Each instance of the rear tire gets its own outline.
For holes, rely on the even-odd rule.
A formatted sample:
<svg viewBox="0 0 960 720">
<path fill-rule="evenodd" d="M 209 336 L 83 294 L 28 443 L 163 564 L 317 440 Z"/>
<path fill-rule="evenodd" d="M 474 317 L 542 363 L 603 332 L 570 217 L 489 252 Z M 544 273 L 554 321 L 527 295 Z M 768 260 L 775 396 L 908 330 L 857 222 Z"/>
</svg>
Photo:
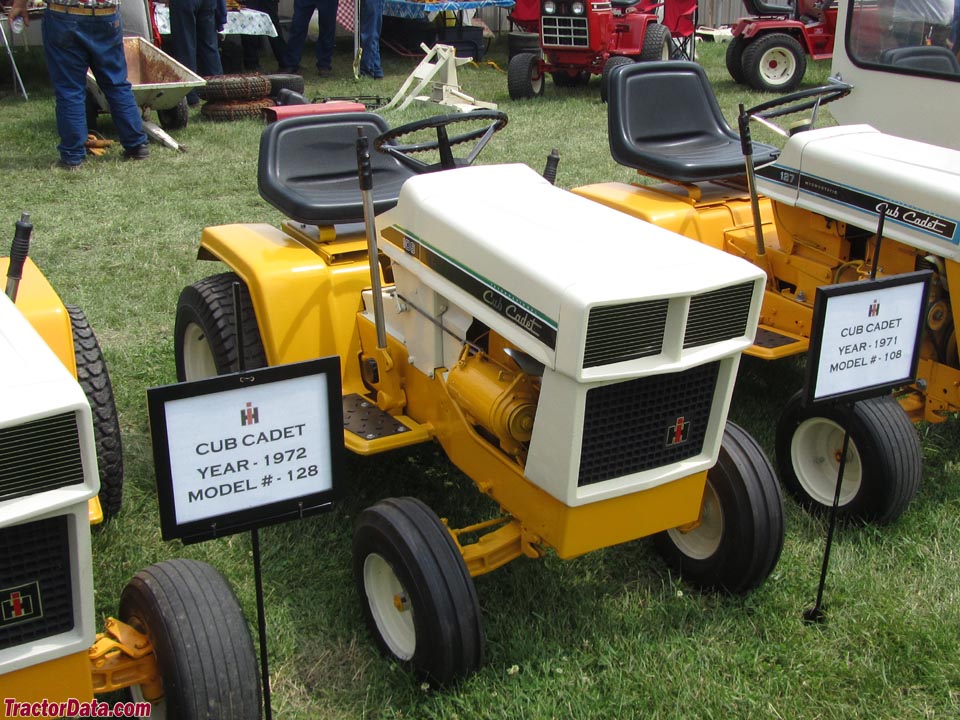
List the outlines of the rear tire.
<svg viewBox="0 0 960 720">
<path fill-rule="evenodd" d="M 725 56 L 726 67 L 731 78 L 738 84 L 745 84 L 746 78 L 743 69 L 743 53 L 748 43 L 744 39 L 742 36 L 736 36 L 728 43 Z"/>
<path fill-rule="evenodd" d="M 686 533 L 675 528 L 655 536 L 655 545 L 670 566 L 686 580 L 699 587 L 720 589 L 732 593 L 744 593 L 760 585 L 770 574 L 778 561 L 784 541 L 784 524 L 782 496 L 772 467 L 759 445 L 746 431 L 732 423 L 727 423 L 717 463 L 708 473 L 699 525 Z"/>
<path fill-rule="evenodd" d="M 788 491 L 808 510 L 819 513 L 830 511 L 835 494 L 844 430 L 850 430 L 850 440 L 838 508 L 839 515 L 844 518 L 887 524 L 897 520 L 917 493 L 922 475 L 921 447 L 916 430 L 906 413 L 891 395 L 861 401 L 849 406 L 838 405 L 821 408 L 804 408 L 801 402 L 801 394 L 797 393 L 788 402 L 779 420 L 776 435 L 776 451 L 781 480 Z"/>
<path fill-rule="evenodd" d="M 78 381 L 91 407 L 100 483 L 99 499 L 104 520 L 108 520 L 119 514 L 122 504 L 124 474 L 120 426 L 112 386 L 100 345 L 82 309 L 67 304 L 66 308 L 70 318 Z"/>
<path fill-rule="evenodd" d="M 671 41 L 672 37 L 669 30 L 663 25 L 659 23 L 651 23 L 647 25 L 639 60 L 640 62 L 659 61 L 667 61 L 671 59 L 673 49 Z"/>
<path fill-rule="evenodd" d="M 772 33 L 756 39 L 745 48 L 742 57 L 742 69 L 747 83 L 757 91 L 765 92 L 786 93 L 791 92 L 797 88 L 804 77 L 806 66 L 806 57 L 804 49 L 794 37 L 783 33 Z"/>
<path fill-rule="evenodd" d="M 235 273 L 230 272 L 206 278 L 185 288 L 179 297 L 174 330 L 176 373 L 179 381 L 197 380 L 238 371 L 235 316 L 232 287 L 234 282 L 240 283 L 240 299 L 244 344 L 243 355 L 246 369 L 254 369 L 266 366 L 266 357 L 259 329 L 247 287 Z"/>
<path fill-rule="evenodd" d="M 531 53 L 519 53 L 511 59 L 508 66 L 508 93 L 512 100 L 528 99 L 540 96 L 544 93 L 544 76 L 540 73 L 538 56 Z"/>
<path fill-rule="evenodd" d="M 630 58 L 625 56 L 609 56 L 605 62 L 602 71 L 601 76 L 600 97 L 602 102 L 606 103 L 609 97 L 610 87 L 609 89 L 610 79 L 610 75 L 615 68 L 625 65 L 633 64 L 634 61 Z"/>
<path fill-rule="evenodd" d="M 353 572 L 367 625 L 381 651 L 396 661 L 411 667 L 418 676 L 443 684 L 465 677 L 478 669 L 483 659 L 484 641 L 481 612 L 473 581 L 448 529 L 425 504 L 413 497 L 386 499 L 363 511 L 357 519 L 353 540 Z"/>
<path fill-rule="evenodd" d="M 154 650 L 165 694 L 154 703 L 150 717 L 171 720 L 260 720 L 261 697 L 258 666 L 249 629 L 233 590 L 220 573 L 211 566 L 195 560 L 177 559 L 156 564 L 138 572 L 129 582 L 121 594 L 119 613 L 120 619 L 149 637 Z M 134 697 L 143 697 L 139 686 L 130 689 Z"/>
</svg>

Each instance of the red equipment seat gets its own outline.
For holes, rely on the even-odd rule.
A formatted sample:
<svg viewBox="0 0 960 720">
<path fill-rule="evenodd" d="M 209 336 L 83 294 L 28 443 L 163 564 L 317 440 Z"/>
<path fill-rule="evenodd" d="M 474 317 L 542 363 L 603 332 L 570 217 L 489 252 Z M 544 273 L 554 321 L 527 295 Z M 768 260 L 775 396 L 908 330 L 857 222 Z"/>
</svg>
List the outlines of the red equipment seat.
<svg viewBox="0 0 960 720">
<path fill-rule="evenodd" d="M 357 163 L 356 143 L 359 127 L 371 142 L 390 128 L 385 120 L 376 114 L 365 112 L 290 117 L 268 125 L 261 135 L 258 163 L 258 190 L 264 199 L 294 221 L 319 226 L 362 222 L 364 218 Z M 388 154 L 374 151 L 370 153 L 373 175 L 373 203 L 375 213 L 380 214 L 396 205 L 403 182 L 416 173 Z"/>
<path fill-rule="evenodd" d="M 683 61 L 633 63 L 613 68 L 608 93 L 608 129 L 611 154 L 616 162 L 651 176 L 680 183 L 691 183 L 740 176 L 746 173 L 740 138 L 725 120 L 703 68 L 695 63 Z M 779 149 L 753 141 L 753 161 L 755 167 L 770 163 L 778 157 Z"/>
</svg>

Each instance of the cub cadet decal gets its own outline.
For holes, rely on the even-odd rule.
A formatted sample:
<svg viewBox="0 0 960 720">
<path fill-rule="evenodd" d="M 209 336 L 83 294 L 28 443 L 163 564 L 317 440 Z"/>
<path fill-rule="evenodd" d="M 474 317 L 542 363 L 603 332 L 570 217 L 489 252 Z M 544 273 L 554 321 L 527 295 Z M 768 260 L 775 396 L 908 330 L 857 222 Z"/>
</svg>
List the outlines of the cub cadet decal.
<svg viewBox="0 0 960 720">
<path fill-rule="evenodd" d="M 814 176 L 798 172 L 774 164 L 757 169 L 756 173 L 775 183 L 789 187 L 797 188 L 800 192 L 817 196 L 873 214 L 879 215 L 878 205 L 887 204 L 886 216 L 888 220 L 922 231 L 956 244 L 960 241 L 956 236 L 957 223 L 950 219 L 937 216 L 919 209 L 899 204 L 893 201 L 868 194 L 854 188 L 845 186 Z"/>
<path fill-rule="evenodd" d="M 32 582 L 22 585 L 0 590 L 0 627 L 20 622 L 38 619 L 43 616 L 39 582 Z"/>
<path fill-rule="evenodd" d="M 556 348 L 557 323 L 506 290 L 457 263 L 398 226 L 394 226 L 383 232 L 384 237 L 426 266 L 474 297 L 551 349 Z"/>
</svg>

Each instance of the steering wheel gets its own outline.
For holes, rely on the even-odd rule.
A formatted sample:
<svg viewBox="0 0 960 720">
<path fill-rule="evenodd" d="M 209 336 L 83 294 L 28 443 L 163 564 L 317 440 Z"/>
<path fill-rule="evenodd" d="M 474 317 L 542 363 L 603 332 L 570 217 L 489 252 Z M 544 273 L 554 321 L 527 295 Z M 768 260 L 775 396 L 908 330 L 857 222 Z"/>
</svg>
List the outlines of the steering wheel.
<svg viewBox="0 0 960 720">
<path fill-rule="evenodd" d="M 424 173 L 471 165 L 494 133 L 504 128 L 508 119 L 504 112 L 480 109 L 469 112 L 437 116 L 394 127 L 378 136 L 373 142 L 375 150 L 389 154 L 416 173 Z M 437 139 L 413 144 L 396 144 L 399 138 L 428 129 L 436 129 Z M 447 132 L 448 126 L 467 121 L 488 121 L 484 126 L 450 137 Z M 465 158 L 454 158 L 451 146 L 468 142 L 476 143 Z M 427 163 L 412 156 L 416 153 L 438 151 L 440 156 L 439 163 Z"/>
<path fill-rule="evenodd" d="M 748 116 L 769 119 L 803 111 L 832 102 L 848 95 L 852 89 L 850 85 L 838 82 L 790 93 L 754 106 L 744 111 Z"/>
</svg>

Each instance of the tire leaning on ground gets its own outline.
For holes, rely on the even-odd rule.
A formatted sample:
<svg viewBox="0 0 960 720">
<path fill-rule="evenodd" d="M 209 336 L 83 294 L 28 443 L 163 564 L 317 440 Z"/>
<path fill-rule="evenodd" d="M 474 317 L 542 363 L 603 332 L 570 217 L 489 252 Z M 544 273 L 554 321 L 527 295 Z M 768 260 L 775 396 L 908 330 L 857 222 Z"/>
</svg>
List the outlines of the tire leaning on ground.
<svg viewBox="0 0 960 720">
<path fill-rule="evenodd" d="M 179 381 L 197 380 L 237 371 L 238 363 L 233 286 L 235 282 L 240 284 L 240 300 L 244 344 L 243 355 L 246 370 L 266 366 L 266 357 L 261 336 L 248 289 L 235 273 L 229 272 L 208 277 L 184 288 L 178 300 L 174 331 L 176 372 Z"/>
<path fill-rule="evenodd" d="M 205 102 L 201 107 L 201 116 L 208 120 L 215 121 L 232 121 L 246 119 L 263 119 L 264 115 L 263 110 L 276 104 L 272 98 L 263 98 L 255 100 L 244 100 Z"/>
<path fill-rule="evenodd" d="M 78 381 L 90 405 L 92 414 L 100 484 L 99 498 L 104 519 L 109 520 L 121 510 L 124 475 L 121 434 L 112 385 L 100 345 L 83 311 L 76 306 L 66 305 L 70 320 Z"/>
<path fill-rule="evenodd" d="M 245 101 L 262 99 L 270 94 L 271 84 L 267 77 L 259 74 L 230 74 L 208 77 L 205 84 L 195 90 L 202 100 L 218 102 L 225 101 Z"/>
<path fill-rule="evenodd" d="M 532 53 L 521 53 L 516 55 L 509 61 L 508 70 L 508 93 L 512 100 L 528 99 L 542 95 L 544 91 L 545 79 L 542 73 L 538 77 L 539 69 L 538 56 Z"/>
<path fill-rule="evenodd" d="M 480 607 L 473 581 L 448 529 L 431 509 L 414 497 L 388 498 L 366 509 L 358 516 L 353 537 L 353 572 L 366 623 L 378 646 L 385 655 L 412 668 L 418 676 L 443 684 L 465 677 L 478 669 L 483 660 L 484 636 Z"/>
<path fill-rule="evenodd" d="M 287 89 L 300 94 L 305 93 L 305 82 L 303 77 L 299 75 L 287 73 L 276 73 L 265 76 L 270 84 L 269 97 L 276 98 L 281 90 Z"/>
<path fill-rule="evenodd" d="M 804 49 L 796 39 L 784 33 L 773 33 L 757 38 L 744 49 L 742 60 L 742 68 L 747 84 L 757 91 L 785 93 L 794 91 L 803 79 L 806 68 L 806 57 Z"/>
<path fill-rule="evenodd" d="M 688 530 L 672 529 L 654 536 L 655 546 L 669 564 L 686 581 L 703 588 L 713 588 L 732 593 L 744 593 L 760 585 L 770 574 L 778 561 L 783 545 L 785 531 L 782 496 L 771 464 L 756 441 L 745 431 L 733 423 L 727 423 L 717 463 L 708 473 L 698 526 Z"/>
<path fill-rule="evenodd" d="M 148 636 L 153 647 L 163 686 L 163 697 L 154 701 L 150 718 L 162 720 L 260 720 L 261 694 L 258 665 L 249 628 L 233 590 L 221 574 L 211 566 L 195 560 L 175 559 L 153 565 L 137 573 L 121 593 L 119 613 L 120 619 Z M 143 700 L 142 687 L 130 689 L 134 699 Z"/>
<path fill-rule="evenodd" d="M 788 402 L 779 420 L 776 435 L 776 451 L 781 480 L 788 491 L 807 509 L 816 512 L 827 512 L 833 504 L 845 429 L 850 431 L 850 438 L 838 509 L 840 517 L 886 524 L 895 521 L 905 510 L 918 491 L 922 474 L 921 446 L 916 430 L 906 413 L 892 396 L 882 396 L 846 405 L 806 408 L 802 405 L 801 394 L 797 393 Z"/>
</svg>

